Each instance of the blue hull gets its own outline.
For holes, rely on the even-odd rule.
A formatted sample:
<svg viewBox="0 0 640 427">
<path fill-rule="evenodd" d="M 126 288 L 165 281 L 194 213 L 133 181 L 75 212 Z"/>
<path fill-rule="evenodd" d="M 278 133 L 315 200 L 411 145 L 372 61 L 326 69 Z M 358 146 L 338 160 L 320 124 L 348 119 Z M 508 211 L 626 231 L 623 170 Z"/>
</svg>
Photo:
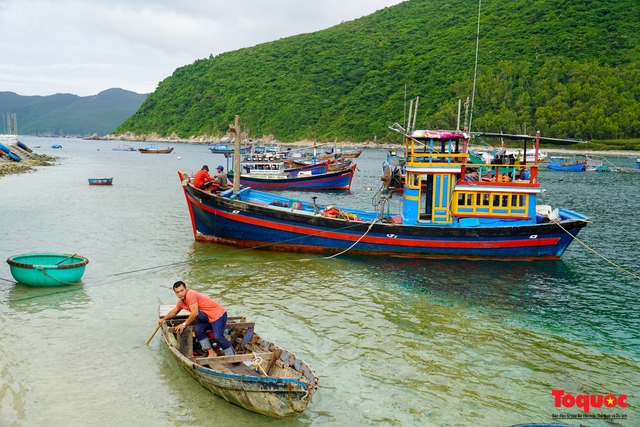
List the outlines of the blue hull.
<svg viewBox="0 0 640 427">
<path fill-rule="evenodd" d="M 221 195 L 212 195 L 186 185 L 184 189 L 196 240 L 220 242 L 245 247 L 261 247 L 265 249 L 301 252 L 334 253 L 350 248 L 350 252 L 371 255 L 390 255 L 412 257 L 430 257 L 527 260 L 559 259 L 580 229 L 586 225 L 586 217 L 570 211 L 560 211 L 562 228 L 556 223 L 543 223 L 534 225 L 489 227 L 420 226 L 374 222 L 376 213 L 350 210 L 364 220 L 359 222 L 314 215 L 313 205 L 304 202 L 298 209 L 269 205 L 271 200 L 282 206 L 287 199 L 249 189 L 242 190 L 239 199 L 231 199 L 228 192 Z M 253 194 L 252 204 L 242 201 Z"/>
<path fill-rule="evenodd" d="M 551 170 L 557 171 L 576 172 L 580 172 L 584 171 L 585 167 L 585 164 L 583 163 L 574 164 L 570 165 L 561 164 L 553 162 L 549 162 L 551 163 L 548 163 L 548 169 Z"/>
</svg>

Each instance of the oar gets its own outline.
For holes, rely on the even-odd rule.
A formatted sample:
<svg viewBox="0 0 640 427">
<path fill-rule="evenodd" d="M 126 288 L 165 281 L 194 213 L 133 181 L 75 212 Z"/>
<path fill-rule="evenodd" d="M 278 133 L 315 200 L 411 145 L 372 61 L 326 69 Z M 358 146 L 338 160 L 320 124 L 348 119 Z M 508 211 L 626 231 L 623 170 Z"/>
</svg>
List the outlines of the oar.
<svg viewBox="0 0 640 427">
<path fill-rule="evenodd" d="M 149 344 L 159 329 L 160 329 L 161 325 L 162 324 L 158 324 L 158 325 L 153 333 L 148 340 L 147 339 L 146 345 L 150 345 Z"/>
<path fill-rule="evenodd" d="M 55 264 L 56 266 L 61 264 L 65 261 L 74 257 L 78 254 L 76 253 L 74 253 L 74 254 L 60 261 Z"/>
</svg>

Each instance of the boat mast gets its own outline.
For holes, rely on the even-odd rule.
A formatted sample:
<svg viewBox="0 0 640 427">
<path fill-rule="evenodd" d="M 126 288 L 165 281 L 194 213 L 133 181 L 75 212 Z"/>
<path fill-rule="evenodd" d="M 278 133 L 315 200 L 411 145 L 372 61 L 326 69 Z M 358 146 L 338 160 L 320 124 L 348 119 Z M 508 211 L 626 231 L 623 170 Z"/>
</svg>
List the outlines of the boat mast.
<svg viewBox="0 0 640 427">
<path fill-rule="evenodd" d="M 475 59 L 474 76 L 472 93 L 471 106 L 471 110 L 469 122 L 469 132 L 471 132 L 474 105 L 474 101 L 476 89 L 477 76 L 478 56 L 479 37 L 480 31 L 480 24 L 481 0 L 479 0 L 478 5 L 477 33 L 476 40 L 476 52 Z"/>
</svg>

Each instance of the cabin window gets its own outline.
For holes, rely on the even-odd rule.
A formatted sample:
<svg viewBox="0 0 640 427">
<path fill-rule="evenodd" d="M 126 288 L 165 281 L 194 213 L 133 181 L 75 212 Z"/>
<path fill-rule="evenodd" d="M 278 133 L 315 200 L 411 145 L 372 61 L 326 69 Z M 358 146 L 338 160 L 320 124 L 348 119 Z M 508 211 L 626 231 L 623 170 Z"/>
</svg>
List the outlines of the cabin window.
<svg viewBox="0 0 640 427">
<path fill-rule="evenodd" d="M 455 206 L 453 206 L 453 212 L 462 215 L 472 215 L 476 214 L 490 216 L 515 216 L 520 217 L 525 215 L 527 211 L 528 195 L 524 194 L 484 193 L 473 193 L 459 192 L 455 200 Z"/>
</svg>

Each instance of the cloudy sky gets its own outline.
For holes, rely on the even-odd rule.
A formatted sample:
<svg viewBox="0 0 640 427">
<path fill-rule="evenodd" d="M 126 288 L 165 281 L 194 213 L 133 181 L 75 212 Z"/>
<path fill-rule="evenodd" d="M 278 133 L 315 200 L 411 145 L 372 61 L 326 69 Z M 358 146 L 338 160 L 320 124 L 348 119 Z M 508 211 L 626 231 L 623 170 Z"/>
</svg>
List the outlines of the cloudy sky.
<svg viewBox="0 0 640 427">
<path fill-rule="evenodd" d="M 312 32 L 367 15 L 385 7 L 397 4 L 402 0 L 128 0 L 0 0 L 0 91 L 9 91 L 24 95 L 49 95 L 57 93 L 70 93 L 82 96 L 94 95 L 105 89 L 117 87 L 141 93 L 153 92 L 160 81 L 172 74 L 175 69 L 201 58 L 298 34 Z"/>
</svg>

